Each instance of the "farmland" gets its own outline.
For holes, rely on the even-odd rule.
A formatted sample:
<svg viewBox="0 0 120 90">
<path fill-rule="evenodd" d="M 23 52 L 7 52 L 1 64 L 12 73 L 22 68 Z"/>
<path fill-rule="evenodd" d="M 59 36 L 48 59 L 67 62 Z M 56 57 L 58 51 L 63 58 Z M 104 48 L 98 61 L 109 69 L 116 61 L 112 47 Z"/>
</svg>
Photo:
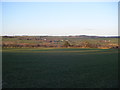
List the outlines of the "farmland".
<svg viewBox="0 0 120 90">
<path fill-rule="evenodd" d="M 74 48 L 3 48 L 3 58 L 2 62 L 3 72 L 3 88 L 117 88 L 118 86 L 118 50 L 116 49 L 102 49 Z"/>
<path fill-rule="evenodd" d="M 2 36 L 2 46 L 7 48 L 9 47 L 14 48 L 16 48 L 20 47 L 19 48 L 27 47 L 31 48 L 30 47 L 32 48 L 45 47 L 72 47 L 87 48 L 120 48 L 118 44 L 118 39 L 120 38 L 116 37 L 106 37 L 90 36 L 86 36 L 82 35 L 84 36 Z"/>
</svg>

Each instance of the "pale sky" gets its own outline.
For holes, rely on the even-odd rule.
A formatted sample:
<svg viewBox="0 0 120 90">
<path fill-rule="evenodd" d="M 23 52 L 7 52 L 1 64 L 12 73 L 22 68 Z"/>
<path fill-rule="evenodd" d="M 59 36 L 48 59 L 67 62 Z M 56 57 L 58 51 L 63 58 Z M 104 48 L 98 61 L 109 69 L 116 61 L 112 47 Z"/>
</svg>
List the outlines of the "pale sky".
<svg viewBox="0 0 120 90">
<path fill-rule="evenodd" d="M 2 27 L 3 25 L 2 35 L 89 35 L 108 36 L 117 36 L 118 34 L 118 2 L 2 2 Z"/>
</svg>

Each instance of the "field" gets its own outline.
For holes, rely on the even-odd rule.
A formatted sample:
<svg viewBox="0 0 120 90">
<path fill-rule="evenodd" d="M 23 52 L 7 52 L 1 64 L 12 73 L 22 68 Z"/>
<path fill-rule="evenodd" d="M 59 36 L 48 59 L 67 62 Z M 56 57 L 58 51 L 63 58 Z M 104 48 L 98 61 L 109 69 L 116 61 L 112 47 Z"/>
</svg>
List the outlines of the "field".
<svg viewBox="0 0 120 90">
<path fill-rule="evenodd" d="M 19 48 L 3 48 L 3 58 L 2 62 L 3 72 L 3 88 L 117 88 L 118 86 L 118 53 L 117 49 L 89 49 L 69 48 Z"/>
</svg>

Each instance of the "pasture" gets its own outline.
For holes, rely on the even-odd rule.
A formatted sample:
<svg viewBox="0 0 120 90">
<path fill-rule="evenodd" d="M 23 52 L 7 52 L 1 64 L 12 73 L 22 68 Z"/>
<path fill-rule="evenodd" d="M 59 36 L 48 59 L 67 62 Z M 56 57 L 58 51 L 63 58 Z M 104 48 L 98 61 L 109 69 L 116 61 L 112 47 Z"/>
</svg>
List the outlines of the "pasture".
<svg viewBox="0 0 120 90">
<path fill-rule="evenodd" d="M 3 80 L 3 88 L 117 88 L 118 86 L 118 53 L 117 49 L 89 49 L 69 48 L 3 48 L 2 54 L 2 58 Z"/>
</svg>

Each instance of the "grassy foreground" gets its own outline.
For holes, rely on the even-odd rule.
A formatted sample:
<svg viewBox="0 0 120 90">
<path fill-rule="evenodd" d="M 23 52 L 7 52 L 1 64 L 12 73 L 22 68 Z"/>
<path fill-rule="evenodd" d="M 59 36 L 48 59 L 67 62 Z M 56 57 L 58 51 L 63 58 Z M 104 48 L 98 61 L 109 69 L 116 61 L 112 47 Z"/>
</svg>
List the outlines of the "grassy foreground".
<svg viewBox="0 0 120 90">
<path fill-rule="evenodd" d="M 36 49 L 24 48 L 21 49 L 17 48 L 3 48 L 3 59 L 2 63 L 3 71 L 3 88 L 117 88 L 118 86 L 118 51 L 114 49 L 89 49 L 69 48 L 57 48 L 59 49 L 51 48 L 34 48 Z"/>
</svg>

